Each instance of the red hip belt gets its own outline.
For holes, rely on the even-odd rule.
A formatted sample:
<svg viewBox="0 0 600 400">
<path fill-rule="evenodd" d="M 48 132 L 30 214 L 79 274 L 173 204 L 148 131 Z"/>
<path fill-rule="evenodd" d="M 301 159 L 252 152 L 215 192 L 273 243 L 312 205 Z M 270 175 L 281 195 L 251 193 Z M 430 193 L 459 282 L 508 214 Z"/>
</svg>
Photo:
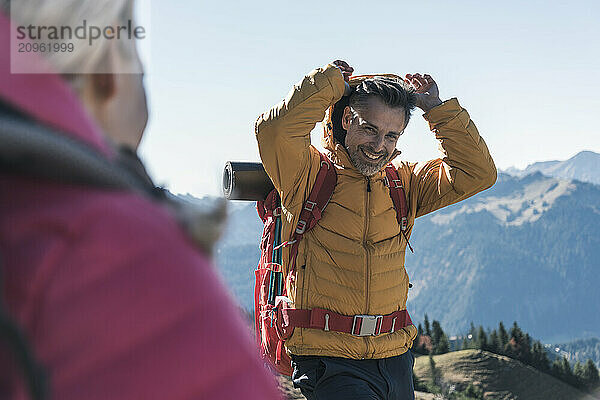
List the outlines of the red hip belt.
<svg viewBox="0 0 600 400">
<path fill-rule="evenodd" d="M 308 310 L 285 308 L 280 309 L 284 329 L 297 327 L 302 328 L 321 329 L 325 331 L 331 331 L 347 333 L 357 336 L 374 336 L 386 333 L 392 333 L 397 330 L 412 324 L 411 318 L 406 310 L 397 311 L 386 315 L 360 315 L 350 316 L 344 315 L 325 309 L 316 308 Z"/>
</svg>

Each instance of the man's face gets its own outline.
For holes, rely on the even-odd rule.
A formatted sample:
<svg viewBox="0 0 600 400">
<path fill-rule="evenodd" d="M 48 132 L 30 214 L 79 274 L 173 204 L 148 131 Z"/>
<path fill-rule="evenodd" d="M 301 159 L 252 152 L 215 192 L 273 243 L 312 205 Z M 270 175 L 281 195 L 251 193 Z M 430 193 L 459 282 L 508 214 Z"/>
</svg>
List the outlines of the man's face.
<svg viewBox="0 0 600 400">
<path fill-rule="evenodd" d="M 405 126 L 404 108 L 392 108 L 388 106 L 378 97 L 369 97 L 365 108 L 360 111 L 352 109 L 349 105 L 345 108 L 342 118 L 342 126 L 347 132 L 345 142 L 345 146 L 349 154 L 352 163 L 364 176 L 371 176 L 383 169 L 390 159 L 395 150 L 398 138 L 403 133 Z"/>
</svg>

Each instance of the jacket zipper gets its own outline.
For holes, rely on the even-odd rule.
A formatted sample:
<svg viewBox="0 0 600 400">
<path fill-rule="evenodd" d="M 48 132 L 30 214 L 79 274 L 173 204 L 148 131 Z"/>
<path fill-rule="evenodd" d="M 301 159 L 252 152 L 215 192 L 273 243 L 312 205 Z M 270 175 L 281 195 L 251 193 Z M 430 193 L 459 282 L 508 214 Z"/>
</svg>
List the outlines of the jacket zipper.
<svg viewBox="0 0 600 400">
<path fill-rule="evenodd" d="M 299 308 L 302 309 L 306 303 L 305 298 L 305 294 L 308 294 L 305 292 L 306 286 L 305 288 L 306 280 L 306 266 L 309 260 L 308 258 L 309 256 L 308 250 L 306 246 L 308 245 L 305 242 L 305 250 L 306 258 L 304 261 L 303 265 L 298 269 L 297 270 L 297 274 L 301 272 L 302 274 L 302 287 L 300 293 L 301 298 L 299 304 L 300 302 Z M 299 282 L 297 280 L 296 285 L 296 296 L 298 296 L 298 284 Z"/>
<path fill-rule="evenodd" d="M 365 250 L 366 256 L 366 262 L 365 269 L 366 267 L 365 286 L 365 313 L 369 313 L 369 295 L 370 271 L 369 259 L 370 254 L 370 250 L 367 241 L 368 228 L 369 220 L 369 209 L 371 186 L 370 177 L 366 177 L 366 185 L 365 208 L 364 230 L 363 237 L 363 246 Z"/>
<path fill-rule="evenodd" d="M 370 199 L 371 185 L 370 178 L 366 176 L 366 184 L 365 207 L 365 218 L 363 238 L 363 246 L 365 250 L 366 257 L 365 270 L 365 314 L 369 314 L 369 296 L 370 274 L 370 252 L 369 245 L 367 242 L 367 238 L 369 222 L 369 211 Z M 365 337 L 366 348 L 366 352 L 365 357 L 367 357 L 369 353 L 369 339 Z"/>
</svg>

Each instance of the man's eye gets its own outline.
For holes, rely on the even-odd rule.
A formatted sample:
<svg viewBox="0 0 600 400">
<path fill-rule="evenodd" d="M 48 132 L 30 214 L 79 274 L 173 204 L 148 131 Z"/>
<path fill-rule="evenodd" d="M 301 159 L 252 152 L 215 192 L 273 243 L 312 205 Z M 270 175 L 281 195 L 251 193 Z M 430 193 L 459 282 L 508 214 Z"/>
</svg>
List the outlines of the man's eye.
<svg viewBox="0 0 600 400">
<path fill-rule="evenodd" d="M 397 140 L 399 137 L 399 135 L 387 135 L 387 138 L 391 140 Z"/>
<path fill-rule="evenodd" d="M 371 127 L 366 127 L 367 132 L 371 134 L 375 134 L 377 133 L 375 129 Z"/>
</svg>

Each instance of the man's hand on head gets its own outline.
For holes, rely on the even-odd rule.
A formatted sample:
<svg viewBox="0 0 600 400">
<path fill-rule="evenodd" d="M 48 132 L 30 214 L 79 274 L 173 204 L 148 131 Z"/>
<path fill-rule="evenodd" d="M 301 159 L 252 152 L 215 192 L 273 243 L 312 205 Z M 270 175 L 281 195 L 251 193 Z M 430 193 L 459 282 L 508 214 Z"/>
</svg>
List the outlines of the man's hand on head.
<svg viewBox="0 0 600 400">
<path fill-rule="evenodd" d="M 348 82 L 350 77 L 354 71 L 354 69 L 346 62 L 342 60 L 336 60 L 331 63 L 338 68 L 339 68 L 342 74 L 345 81 Z"/>
<path fill-rule="evenodd" d="M 417 101 L 416 106 L 425 112 L 427 112 L 436 106 L 442 103 L 439 97 L 439 90 L 437 84 L 430 75 L 426 74 L 422 75 L 418 73 L 414 74 L 406 74 L 405 78 L 405 82 L 413 87 L 417 96 Z"/>
<path fill-rule="evenodd" d="M 346 87 L 344 95 L 349 95 L 351 91 L 350 87 L 348 83 L 350 77 L 354 71 L 354 68 L 352 67 L 346 62 L 342 60 L 336 60 L 331 63 L 334 65 L 341 71 L 343 78 L 346 83 Z"/>
</svg>

